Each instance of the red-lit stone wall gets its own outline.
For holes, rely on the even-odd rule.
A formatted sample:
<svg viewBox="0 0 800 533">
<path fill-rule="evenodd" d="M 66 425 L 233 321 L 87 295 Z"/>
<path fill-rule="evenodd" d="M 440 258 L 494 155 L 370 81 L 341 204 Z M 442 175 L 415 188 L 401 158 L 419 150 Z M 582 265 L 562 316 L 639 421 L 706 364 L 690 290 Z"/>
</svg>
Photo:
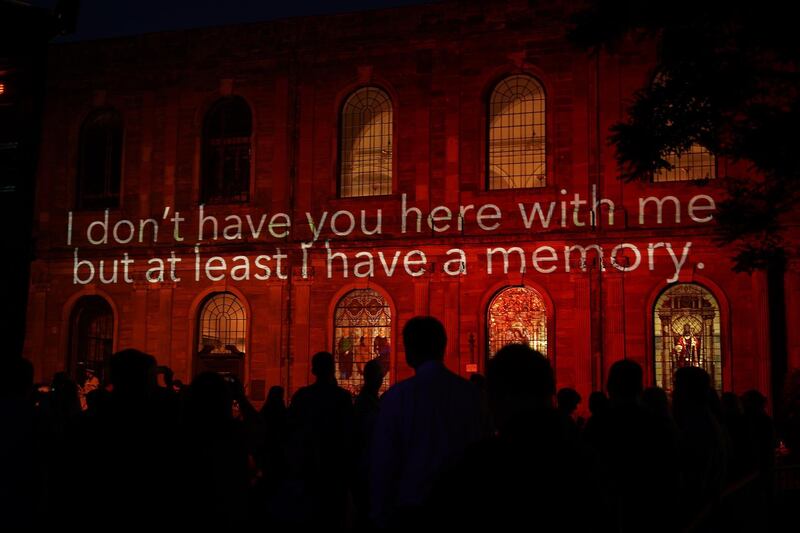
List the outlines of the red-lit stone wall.
<svg viewBox="0 0 800 533">
<path fill-rule="evenodd" d="M 600 387 L 612 362 L 625 356 L 641 363 L 653 383 L 653 304 L 672 274 L 664 254 L 658 255 L 655 270 L 620 271 L 558 267 L 554 273 L 484 274 L 486 246 L 521 246 L 528 254 L 540 245 L 601 244 L 609 249 L 620 243 L 693 242 L 691 254 L 679 280 L 700 282 L 714 293 L 721 306 L 724 389 L 740 391 L 755 387 L 769 393 L 770 376 L 765 275 L 732 273 L 729 252 L 713 243 L 711 225 L 687 223 L 687 200 L 700 193 L 722 198 L 720 182 L 701 187 L 689 183 L 625 184 L 616 179 L 614 155 L 607 136 L 609 126 L 622 118 L 627 99 L 648 79 L 653 53 L 641 44 L 594 56 L 573 48 L 566 39 L 567 3 L 508 2 L 488 5 L 444 3 L 400 9 L 206 29 L 52 46 L 35 221 L 36 252 L 30 289 L 26 355 L 34 360 L 40 380 L 66 367 L 71 307 L 82 294 L 101 294 L 115 310 L 115 348 L 134 347 L 153 353 L 187 382 L 193 373 L 198 308 L 205 296 L 220 289 L 235 292 L 246 305 L 250 325 L 245 377 L 250 386 L 282 384 L 292 391 L 309 382 L 309 353 L 332 349 L 333 305 L 349 288 L 370 286 L 387 296 L 393 315 L 393 378 L 409 376 L 399 340 L 402 323 L 416 314 L 433 314 L 445 322 L 449 339 L 446 364 L 466 376 L 468 362 L 483 368 L 486 345 L 486 308 L 494 292 L 507 285 L 528 284 L 544 294 L 550 313 L 550 350 L 559 386 L 575 386 L 584 397 Z M 81 122 L 93 108 L 111 106 L 123 113 L 124 129 L 121 207 L 111 212 L 112 219 L 158 217 L 167 205 L 187 217 L 187 227 L 196 228 L 200 188 L 200 146 L 202 118 L 211 103 L 226 93 L 244 97 L 253 111 L 251 202 L 240 206 L 208 206 L 205 211 L 219 215 L 288 212 L 297 223 L 288 242 L 202 243 L 202 253 L 230 256 L 283 246 L 296 251 L 309 232 L 300 225 L 306 212 L 383 209 L 386 232 L 380 239 L 351 238 L 330 241 L 339 250 L 424 250 L 437 266 L 421 277 L 377 275 L 370 280 L 325 276 L 324 251 L 312 251 L 313 275 L 303 280 L 296 267 L 287 280 L 195 282 L 188 271 L 178 284 L 72 284 L 73 247 L 66 245 L 66 220 L 75 205 L 77 145 Z M 493 85 L 505 75 L 524 72 L 536 76 L 546 89 L 547 188 L 507 191 L 486 191 L 486 99 Z M 394 104 L 394 192 L 390 197 L 337 199 L 338 112 L 346 96 L 354 89 L 367 84 L 383 87 Z M 399 234 L 397 217 L 402 193 L 425 213 L 436 205 L 498 204 L 506 216 L 499 232 L 480 232 L 468 217 L 464 232 Z M 593 188 L 616 203 L 615 223 L 532 231 L 520 226 L 517 204 L 590 195 Z M 673 195 L 681 201 L 682 224 L 637 224 L 639 197 Z M 196 241 L 188 238 L 180 245 L 170 242 L 82 249 L 86 257 L 151 256 L 173 250 L 190 256 Z M 445 251 L 452 247 L 465 248 L 469 257 L 467 276 L 451 277 L 440 272 Z M 797 323 L 800 287 L 796 267 L 787 274 L 787 317 Z M 790 366 L 800 366 L 800 337 L 789 327 Z M 74 224 L 77 229 L 102 216 L 102 211 L 75 211 Z"/>
</svg>

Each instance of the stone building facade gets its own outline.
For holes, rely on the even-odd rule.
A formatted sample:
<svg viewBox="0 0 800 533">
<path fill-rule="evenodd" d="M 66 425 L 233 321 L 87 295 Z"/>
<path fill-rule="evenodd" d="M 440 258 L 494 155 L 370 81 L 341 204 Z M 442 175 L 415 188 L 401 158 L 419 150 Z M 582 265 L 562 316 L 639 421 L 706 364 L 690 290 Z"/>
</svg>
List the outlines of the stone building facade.
<svg viewBox="0 0 800 533">
<path fill-rule="evenodd" d="M 644 365 L 647 383 L 670 387 L 671 368 L 689 363 L 706 366 L 720 390 L 772 389 L 766 275 L 733 273 L 730 252 L 713 242 L 713 204 L 725 196 L 722 177 L 732 165 L 701 150 L 675 158 L 676 169 L 642 184 L 619 181 L 608 127 L 623 118 L 627 100 L 651 77 L 655 53 L 644 44 L 629 44 L 614 52 L 586 53 L 567 39 L 569 2 L 447 2 L 396 9 L 155 34 L 51 46 L 35 220 L 36 257 L 32 266 L 25 351 L 43 380 L 58 370 L 100 372 L 107 353 L 130 346 L 150 352 L 186 382 L 202 368 L 239 373 L 254 401 L 262 400 L 269 386 L 281 384 L 291 392 L 310 381 L 309 355 L 324 349 L 336 354 L 340 382 L 356 388 L 364 361 L 380 356 L 389 371 L 387 383 L 409 376 L 399 335 L 404 321 L 420 313 L 438 316 L 448 329 L 447 365 L 464 376 L 484 370 L 487 358 L 504 342 L 527 342 L 551 358 L 559 386 L 573 386 L 585 397 L 602 386 L 612 362 L 627 357 Z M 180 281 L 147 281 L 146 260 L 182 256 L 176 271 Z M 800 284 L 792 268 L 786 276 L 787 319 L 797 321 Z M 109 242 L 89 245 L 85 231 L 108 215 Z M 139 222 L 151 218 L 160 224 L 158 242 L 146 237 L 138 243 Z M 789 367 L 800 367 L 800 336 L 789 328 Z M 373 253 L 374 276 L 355 275 L 359 252 Z M 97 271 L 103 259 L 108 280 L 115 259 L 119 278 L 111 284 L 89 275 L 88 260 Z M 204 240 L 197 239 L 201 204 L 204 216 L 217 217 L 218 239 L 209 238 L 214 223 L 207 221 Z M 261 254 L 272 270 L 230 271 Z M 230 214 L 243 220 L 241 239 L 223 236 Z M 320 217 L 327 210 L 328 218 L 316 242 L 305 213 Z M 336 256 L 328 276 L 328 250 L 348 255 L 348 277 Z M 183 241 L 176 241 L 170 218 L 185 216 Z M 411 262 L 406 272 L 404 262 L 412 249 L 425 252 L 425 266 Z M 363 209 L 366 229 L 374 227 L 381 209 L 382 234 L 366 235 L 360 229 Z M 338 211 L 336 231 L 346 233 L 352 212 L 358 229 L 338 236 L 329 223 Z M 465 251 L 466 264 L 448 263 L 453 248 Z M 123 254 L 132 260 L 130 283 L 123 280 Z M 390 269 L 395 252 L 401 253 L 391 277 L 378 257 L 380 251 Z M 415 211 L 408 211 L 402 232 L 403 205 L 421 211 L 419 233 Z M 280 212 L 292 222 L 287 236 L 281 230 Z M 303 269 L 301 243 L 313 241 Z M 286 254 L 281 272 L 275 267 L 278 253 Z M 199 280 L 195 275 L 196 245 L 200 254 Z M 257 238 L 251 229 L 267 214 Z M 508 272 L 504 271 L 502 250 L 508 252 Z"/>
</svg>

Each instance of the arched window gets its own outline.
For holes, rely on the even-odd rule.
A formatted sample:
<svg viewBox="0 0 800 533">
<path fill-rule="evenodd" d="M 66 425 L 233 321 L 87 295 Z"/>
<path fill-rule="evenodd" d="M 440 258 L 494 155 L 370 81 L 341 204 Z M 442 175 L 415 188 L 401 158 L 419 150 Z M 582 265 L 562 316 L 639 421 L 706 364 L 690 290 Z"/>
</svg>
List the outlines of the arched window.
<svg viewBox="0 0 800 533">
<path fill-rule="evenodd" d="M 245 202 L 249 200 L 252 121 L 250 106 L 240 97 L 230 96 L 219 99 L 206 113 L 203 128 L 202 165 L 202 199 L 204 203 L 226 203 Z"/>
<path fill-rule="evenodd" d="M 356 91 L 347 99 L 342 108 L 340 122 L 340 197 L 373 196 L 391 194 L 392 190 L 393 155 L 393 116 L 392 103 L 388 95 L 378 87 L 365 87 Z"/>
<path fill-rule="evenodd" d="M 336 374 L 339 385 L 355 394 L 359 392 L 363 383 L 363 370 L 366 363 L 373 359 L 378 359 L 382 365 L 385 373 L 383 389 L 388 388 L 391 350 L 391 310 L 385 298 L 374 289 L 355 289 L 344 295 L 337 303 L 334 314 L 334 353 L 336 361 Z"/>
<path fill-rule="evenodd" d="M 540 187 L 546 186 L 545 93 L 540 83 L 532 77 L 525 75 L 514 75 L 504 79 L 496 86 L 491 95 L 488 110 L 488 151 L 487 164 L 488 186 L 489 190 Z"/>
<path fill-rule="evenodd" d="M 518 343 L 525 344 L 545 355 L 548 355 L 548 323 L 547 310 L 543 297 L 534 289 L 527 287 L 508 287 L 498 292 L 489 304 L 487 318 L 488 358 L 493 357 L 498 350 L 508 344 Z"/>
<path fill-rule="evenodd" d="M 247 315 L 244 307 L 236 296 L 227 292 L 220 292 L 209 296 L 200 309 L 198 331 L 198 362 L 196 373 L 207 370 L 212 370 L 235 375 L 242 378 L 244 369 L 243 365 L 247 342 Z"/>
<path fill-rule="evenodd" d="M 79 146 L 77 189 L 77 204 L 79 208 L 110 208 L 119 206 L 122 153 L 122 119 L 118 111 L 108 109 L 97 111 L 89 115 L 81 127 Z"/>
<path fill-rule="evenodd" d="M 653 177 L 653 181 L 658 182 L 665 182 L 699 180 L 716 179 L 716 161 L 714 156 L 709 150 L 698 144 L 692 144 L 688 149 L 680 154 L 672 153 L 666 155 L 664 159 L 671 165 L 671 169 L 662 169 L 655 173 Z"/>
<path fill-rule="evenodd" d="M 70 321 L 70 351 L 69 370 L 79 385 L 83 386 L 86 382 L 94 377 L 98 381 L 102 381 L 105 363 L 112 353 L 113 349 L 114 319 L 112 308 L 104 298 L 95 295 L 81 297 L 77 302 L 72 311 Z"/>
<path fill-rule="evenodd" d="M 672 390 L 674 373 L 678 368 L 686 366 L 695 366 L 704 368 L 711 376 L 714 386 L 718 391 L 722 391 L 721 334 L 721 321 L 719 304 L 711 292 L 699 285 L 690 283 L 680 283 L 667 288 L 659 297 L 654 307 L 655 371 L 656 384 L 668 391 Z"/>
</svg>

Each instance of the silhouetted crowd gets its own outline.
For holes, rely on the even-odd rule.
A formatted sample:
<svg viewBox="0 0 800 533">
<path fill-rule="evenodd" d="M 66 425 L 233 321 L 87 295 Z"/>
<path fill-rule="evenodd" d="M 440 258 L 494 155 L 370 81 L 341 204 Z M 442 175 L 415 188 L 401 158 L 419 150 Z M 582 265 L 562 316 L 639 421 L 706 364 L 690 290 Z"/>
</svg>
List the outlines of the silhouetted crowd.
<svg viewBox="0 0 800 533">
<path fill-rule="evenodd" d="M 402 330 L 406 359 L 415 374 L 380 394 L 385 368 L 376 360 L 365 365 L 363 387 L 355 398 L 336 383 L 334 356 L 322 351 L 311 358 L 314 383 L 296 391 L 287 408 L 282 387 L 272 387 L 260 412 L 252 407 L 239 380 L 219 373 L 203 372 L 184 388 L 151 355 L 130 349 L 110 357 L 104 383 L 84 395 L 66 373 L 57 374 L 45 392 L 33 387 L 33 366 L 22 358 L 3 358 L 0 374 L 0 530 L 35 531 L 47 528 L 166 529 L 258 527 L 262 531 L 317 530 L 334 531 L 649 531 L 768 531 L 773 514 L 777 437 L 762 394 L 756 391 L 718 396 L 703 368 L 687 367 L 676 370 L 671 396 L 658 387 L 644 389 L 642 367 L 631 360 L 619 360 L 609 369 L 606 392 L 591 393 L 588 420 L 576 415 L 582 397 L 572 388 L 556 389 L 550 361 L 524 344 L 507 344 L 488 361 L 485 376 L 459 377 L 443 365 L 447 337 L 441 322 L 431 317 L 415 317 Z M 788 419 L 800 412 L 800 401 L 787 407 Z M 800 435 L 788 430 L 789 441 Z"/>
</svg>

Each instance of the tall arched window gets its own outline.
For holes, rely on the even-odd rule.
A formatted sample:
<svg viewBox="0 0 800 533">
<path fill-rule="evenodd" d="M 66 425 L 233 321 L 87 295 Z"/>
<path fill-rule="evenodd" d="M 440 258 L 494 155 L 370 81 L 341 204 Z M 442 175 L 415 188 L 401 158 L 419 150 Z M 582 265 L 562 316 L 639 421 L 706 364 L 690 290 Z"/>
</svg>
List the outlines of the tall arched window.
<svg viewBox="0 0 800 533">
<path fill-rule="evenodd" d="M 114 319 L 112 308 L 106 300 L 100 296 L 93 295 L 81 297 L 73 308 L 70 320 L 70 351 L 69 370 L 79 385 L 83 385 L 93 377 L 102 382 L 105 363 L 112 353 L 113 349 Z"/>
<path fill-rule="evenodd" d="M 392 190 L 393 155 L 393 116 L 392 103 L 388 95 L 378 87 L 365 87 L 356 91 L 347 99 L 342 108 L 340 122 L 340 197 L 373 196 L 391 194 Z"/>
<path fill-rule="evenodd" d="M 703 180 L 716 178 L 716 161 L 714 156 L 709 150 L 698 144 L 692 144 L 688 149 L 680 154 L 672 153 L 665 156 L 665 160 L 673 167 L 670 169 L 662 169 L 654 174 L 653 179 L 656 182 L 689 181 L 694 180 Z"/>
<path fill-rule="evenodd" d="M 198 333 L 198 362 L 196 373 L 207 370 L 217 371 L 243 377 L 244 366 L 244 359 L 247 343 L 247 316 L 245 308 L 236 296 L 228 292 L 220 292 L 209 296 L 201 308 L 199 316 Z"/>
<path fill-rule="evenodd" d="M 534 289 L 527 287 L 508 287 L 498 292 L 491 301 L 488 308 L 487 319 L 488 358 L 492 358 L 498 350 L 507 344 L 525 344 L 545 355 L 548 355 L 548 321 L 546 305 L 542 296 Z"/>
<path fill-rule="evenodd" d="M 389 373 L 391 350 L 391 310 L 385 298 L 374 289 L 355 289 L 344 295 L 337 303 L 334 314 L 334 353 L 336 361 L 336 374 L 339 385 L 357 394 L 363 383 L 364 364 L 376 358 L 382 365 L 385 373 L 383 389 L 387 388 L 390 381 Z"/>
<path fill-rule="evenodd" d="M 513 75 L 502 80 L 494 89 L 490 98 L 488 110 L 488 151 L 487 164 L 488 186 L 489 190 L 540 187 L 546 186 L 545 93 L 540 83 L 535 79 L 526 75 Z"/>
<path fill-rule="evenodd" d="M 718 391 L 722 391 L 721 332 L 721 321 L 719 304 L 713 295 L 704 287 L 691 283 L 680 283 L 667 288 L 659 297 L 654 307 L 655 373 L 656 384 L 668 391 L 672 391 L 674 371 L 685 366 L 697 366 L 705 369 L 711 377 L 714 386 Z"/>
<path fill-rule="evenodd" d="M 81 127 L 79 146 L 77 189 L 77 204 L 79 208 L 110 208 L 119 206 L 122 154 L 122 118 L 117 111 L 109 109 L 96 111 L 88 116 Z"/>
<path fill-rule="evenodd" d="M 204 203 L 224 203 L 245 202 L 249 200 L 252 120 L 250 107 L 241 97 L 230 96 L 219 99 L 206 113 L 203 128 L 202 163 L 202 199 Z"/>
</svg>

